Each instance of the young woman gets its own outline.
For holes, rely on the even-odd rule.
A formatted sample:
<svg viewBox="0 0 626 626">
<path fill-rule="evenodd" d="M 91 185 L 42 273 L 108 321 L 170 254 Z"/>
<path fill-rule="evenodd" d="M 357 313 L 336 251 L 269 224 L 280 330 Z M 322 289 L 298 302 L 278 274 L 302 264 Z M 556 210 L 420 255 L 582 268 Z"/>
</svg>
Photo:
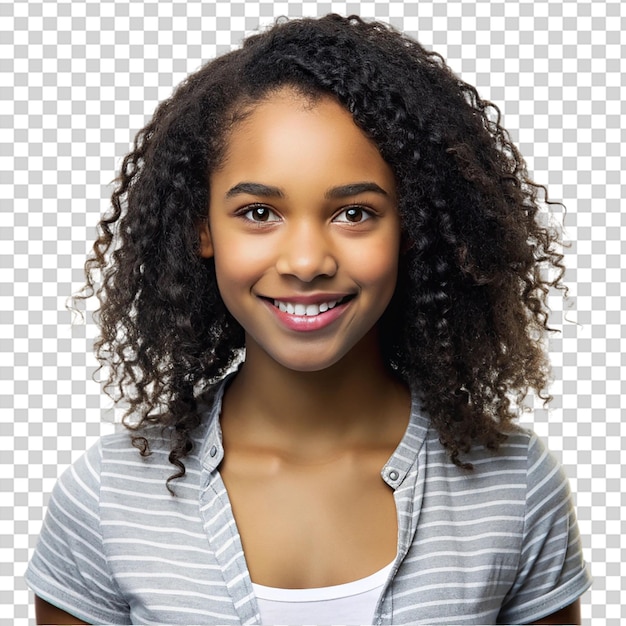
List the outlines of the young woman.
<svg viewBox="0 0 626 626">
<path fill-rule="evenodd" d="M 440 57 L 384 25 L 333 15 L 279 24 L 193 74 L 159 108 L 124 161 L 110 216 L 105 216 L 87 268 L 87 295 L 96 288 L 96 273 L 101 271 L 98 355 L 110 368 L 109 387 L 128 403 L 127 432 L 105 437 L 62 476 L 53 494 L 40 541 L 27 573 L 41 623 L 363 624 L 580 623 L 578 598 L 589 586 L 566 478 L 534 434 L 514 426 L 515 409 L 531 387 L 543 398 L 549 370 L 540 339 L 547 328 L 546 295 L 563 274 L 557 235 L 537 221 L 539 187 L 529 179 L 522 159 L 498 121 L 497 110 L 451 73 Z"/>
</svg>

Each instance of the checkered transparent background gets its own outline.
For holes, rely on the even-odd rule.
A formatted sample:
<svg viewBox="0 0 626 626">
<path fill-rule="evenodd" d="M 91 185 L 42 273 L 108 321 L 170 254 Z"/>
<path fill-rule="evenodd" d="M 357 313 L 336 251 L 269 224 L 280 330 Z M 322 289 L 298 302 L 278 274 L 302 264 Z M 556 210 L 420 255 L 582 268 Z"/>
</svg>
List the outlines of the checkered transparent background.
<svg viewBox="0 0 626 626">
<path fill-rule="evenodd" d="M 465 0 L 405 2 L 217 2 L 72 1 L 17 1 L 0 3 L 1 151 L 0 338 L 2 379 L 0 433 L 0 626 L 34 624 L 32 601 L 22 576 L 37 538 L 49 494 L 59 473 L 103 433 L 112 432 L 115 414 L 92 378 L 96 365 L 91 353 L 94 324 L 72 325 L 64 300 L 81 285 L 83 261 L 92 241 L 99 214 L 107 207 L 110 183 L 136 132 L 175 85 L 204 61 L 237 46 L 244 36 L 280 16 L 322 15 L 332 11 L 388 21 L 444 55 L 454 70 L 502 109 L 504 122 L 525 156 L 536 181 L 548 185 L 550 197 L 566 204 L 567 278 L 572 295 L 569 307 L 554 297 L 554 324 L 563 331 L 550 341 L 555 380 L 552 410 L 537 409 L 526 419 L 563 462 L 575 494 L 586 559 L 590 562 L 595 585 L 583 598 L 584 623 L 616 625 L 626 618 L 621 599 L 626 577 L 624 534 L 626 472 L 622 463 L 626 432 L 622 417 L 626 361 L 622 356 L 625 300 L 622 296 L 625 220 L 620 209 L 624 194 L 625 56 L 626 5 L 616 1 L 535 0 L 528 2 Z"/>
</svg>

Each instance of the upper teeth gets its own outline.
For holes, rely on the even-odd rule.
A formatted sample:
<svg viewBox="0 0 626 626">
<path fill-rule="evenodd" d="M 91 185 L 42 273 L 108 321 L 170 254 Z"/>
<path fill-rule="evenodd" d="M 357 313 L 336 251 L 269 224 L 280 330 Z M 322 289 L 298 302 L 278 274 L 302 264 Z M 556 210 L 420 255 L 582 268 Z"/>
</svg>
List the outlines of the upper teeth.
<svg viewBox="0 0 626 626">
<path fill-rule="evenodd" d="M 319 314 L 335 307 L 338 301 L 336 300 L 325 302 L 318 304 L 308 304 L 308 305 L 297 303 L 292 303 L 274 300 L 274 305 L 282 311 L 292 315 L 303 316 L 315 316 Z"/>
</svg>

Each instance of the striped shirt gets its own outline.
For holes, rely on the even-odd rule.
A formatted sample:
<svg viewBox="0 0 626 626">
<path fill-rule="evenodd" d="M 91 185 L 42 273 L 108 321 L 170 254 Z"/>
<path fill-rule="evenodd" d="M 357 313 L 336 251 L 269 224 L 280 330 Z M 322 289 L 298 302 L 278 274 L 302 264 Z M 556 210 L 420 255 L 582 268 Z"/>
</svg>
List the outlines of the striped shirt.
<svg viewBox="0 0 626 626">
<path fill-rule="evenodd" d="M 186 477 L 175 482 L 176 498 L 165 489 L 165 481 L 173 472 L 167 442 L 154 436 L 151 457 L 141 458 L 126 432 L 105 436 L 61 476 L 53 492 L 39 541 L 26 573 L 26 581 L 38 596 L 87 622 L 121 624 L 259 624 L 261 617 L 226 490 L 218 469 L 223 456 L 219 418 L 224 383 L 217 386 L 213 405 L 204 409 L 193 452 L 185 459 Z M 381 472 L 382 479 L 393 489 L 399 522 L 397 555 L 376 606 L 372 624 L 482 624 L 531 622 L 573 603 L 589 586 L 590 578 L 582 558 L 581 545 L 567 480 L 558 464 L 533 433 L 516 428 L 496 453 L 477 446 L 466 458 L 476 467 L 470 472 L 454 467 L 414 396 L 409 425 L 400 444 Z"/>
</svg>

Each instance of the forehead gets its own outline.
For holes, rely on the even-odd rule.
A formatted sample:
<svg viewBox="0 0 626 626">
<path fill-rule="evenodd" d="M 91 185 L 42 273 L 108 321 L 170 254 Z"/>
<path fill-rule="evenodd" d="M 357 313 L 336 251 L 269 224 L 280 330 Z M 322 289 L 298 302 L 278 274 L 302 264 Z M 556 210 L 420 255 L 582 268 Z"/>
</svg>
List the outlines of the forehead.
<svg viewBox="0 0 626 626">
<path fill-rule="evenodd" d="M 343 177 L 347 183 L 356 180 L 378 178 L 388 186 L 393 186 L 393 175 L 388 165 L 382 158 L 376 146 L 355 123 L 350 113 L 330 96 L 308 97 L 290 89 L 282 89 L 248 108 L 233 126 L 226 141 L 225 152 L 221 167 L 212 176 L 212 182 L 226 178 L 235 185 L 241 177 L 268 182 L 267 178 L 274 178 L 273 184 L 282 184 L 281 179 L 305 178 L 317 175 L 321 178 Z"/>
</svg>

